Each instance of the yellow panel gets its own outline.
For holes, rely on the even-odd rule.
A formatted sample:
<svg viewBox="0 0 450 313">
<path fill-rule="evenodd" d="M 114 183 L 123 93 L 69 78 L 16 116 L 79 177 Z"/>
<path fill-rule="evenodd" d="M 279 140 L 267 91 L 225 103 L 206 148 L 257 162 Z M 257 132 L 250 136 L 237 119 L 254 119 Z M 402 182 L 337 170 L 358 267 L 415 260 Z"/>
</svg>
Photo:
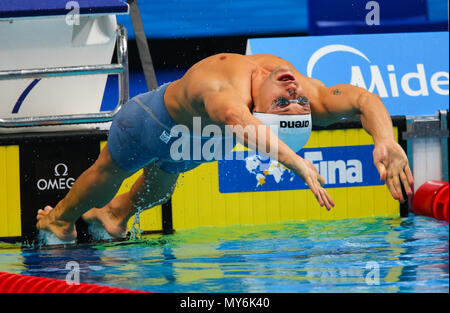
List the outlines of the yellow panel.
<svg viewBox="0 0 450 313">
<path fill-rule="evenodd" d="M 319 209 L 320 215 L 320 220 L 336 220 L 336 211 L 342 211 L 345 203 L 346 203 L 346 195 L 343 195 L 343 188 L 328 188 L 327 191 L 330 195 L 337 206 L 329 211 L 327 210 L 325 206 Z M 325 147 L 342 146 L 346 144 L 344 130 L 332 130 L 328 131 L 319 131 L 320 147 Z"/>
<path fill-rule="evenodd" d="M 184 174 L 183 174 L 178 177 L 176 188 L 172 197 L 172 222 L 175 229 L 180 229 L 185 228 L 184 225 L 184 198 L 182 197 L 176 196 L 179 194 L 184 196 L 186 193 L 184 187 Z M 177 225 L 177 227 L 174 226 Z"/>
<path fill-rule="evenodd" d="M 290 192 L 293 196 L 293 220 L 307 220 L 308 218 L 308 213 L 309 209 L 308 202 L 308 194 L 313 194 L 308 190 L 297 190 L 299 191 Z M 290 191 L 285 191 L 288 192 Z"/>
<path fill-rule="evenodd" d="M 253 209 L 254 223 L 257 224 L 262 224 L 267 223 L 267 213 L 265 197 L 267 192 L 257 192 L 253 193 L 246 193 L 249 194 L 253 199 Z"/>
<path fill-rule="evenodd" d="M 186 198 L 188 198 L 188 202 L 191 196 L 191 192 L 188 189 L 190 185 L 185 183 L 185 179 L 186 175 L 189 175 L 189 172 L 180 175 L 177 182 L 177 186 L 174 193 L 172 197 L 172 209 L 174 213 L 174 209 L 175 205 L 177 209 L 177 214 L 173 214 L 173 226 L 178 225 L 178 228 L 186 228 L 185 223 L 185 206 Z M 182 194 L 184 197 L 177 197 L 178 194 Z"/>
<path fill-rule="evenodd" d="M 386 191 L 388 190 L 386 186 L 378 186 L 378 188 L 372 188 L 374 196 L 374 215 L 377 216 L 381 216 L 388 215 L 387 200 L 388 199 L 384 196 L 386 195 Z"/>
<path fill-rule="evenodd" d="M 161 231 L 162 229 L 162 211 L 161 206 L 157 206 L 152 208 L 141 213 L 140 217 L 141 229 L 143 231 Z M 128 222 L 127 226 L 130 230 L 133 224 L 134 218 L 133 216 Z"/>
<path fill-rule="evenodd" d="M 359 214 L 363 216 L 374 216 L 375 201 L 374 196 L 374 188 L 376 188 L 372 186 L 366 187 L 368 186 L 363 186 L 365 187 L 361 187 L 361 197 L 363 200 L 361 204 L 360 210 L 361 210 Z"/>
<path fill-rule="evenodd" d="M 7 183 L 7 174 L 6 170 L 8 166 L 6 158 L 6 147 L 1 146 L 0 149 L 0 236 L 8 236 L 8 198 L 7 187 L 6 189 Z"/>
<path fill-rule="evenodd" d="M 305 190 L 308 192 L 305 192 L 306 198 L 307 207 L 306 208 L 307 213 L 306 220 L 320 220 L 321 216 L 321 212 L 322 208 L 319 205 L 316 198 L 313 193 L 309 190 Z"/>
<path fill-rule="evenodd" d="M 254 219 L 252 207 L 252 203 L 251 198 L 247 195 L 242 195 L 241 193 L 240 198 L 240 204 L 241 208 L 240 213 L 240 224 L 246 225 L 250 225 L 253 224 L 253 219 Z"/>
<path fill-rule="evenodd" d="M 152 208 L 141 213 L 140 220 L 141 230 L 146 231 L 158 231 L 162 230 L 162 209 L 161 205 Z M 141 170 L 124 180 L 116 195 L 120 195 L 129 191 L 137 179 L 143 174 L 143 170 Z M 128 222 L 128 230 L 133 226 L 134 216 Z M 106 141 L 102 141 L 100 144 L 100 149 L 103 149 L 106 144 Z"/>
<path fill-rule="evenodd" d="M 387 214 L 390 215 L 399 216 L 400 208 L 400 203 L 391 197 L 390 193 L 389 192 L 385 186 L 382 187 L 385 187 L 385 193 L 387 200 L 387 204 L 386 209 L 387 207 Z"/>
<path fill-rule="evenodd" d="M 200 189 L 196 189 L 195 197 L 197 208 L 196 217 L 199 222 L 199 225 L 207 225 L 208 221 L 211 217 L 210 203 L 210 199 L 203 197 Z M 206 181 L 210 181 L 212 177 L 211 176 L 211 171 L 207 170 L 207 168 L 203 168 L 203 174 L 195 177 L 196 179 L 196 185 L 203 185 Z M 205 192 L 210 192 L 211 185 L 210 183 Z M 206 167 L 211 166 L 212 164 L 206 164 Z M 217 166 L 217 164 L 213 164 L 215 165 Z"/>
<path fill-rule="evenodd" d="M 198 225 L 198 205 L 197 200 L 198 196 L 197 191 L 198 191 L 196 178 L 199 176 L 203 177 L 203 173 L 201 171 L 205 168 L 203 167 L 200 169 L 200 174 L 196 175 L 191 175 L 194 173 L 192 172 L 184 174 L 191 177 L 192 183 L 185 185 L 187 196 L 185 199 L 185 205 L 190 204 L 190 209 L 186 208 L 184 213 L 185 223 L 188 227 L 192 227 L 192 225 Z"/>
<path fill-rule="evenodd" d="M 293 192 L 285 191 L 281 191 L 283 192 L 279 192 L 279 209 L 280 221 L 287 221 L 294 220 L 294 194 Z"/>
<path fill-rule="evenodd" d="M 330 191 L 330 195 L 337 206 L 330 211 L 334 211 L 333 219 L 339 220 L 348 218 L 348 192 L 350 188 L 336 188 L 331 190 Z M 333 132 L 333 141 L 336 146 L 358 145 L 359 140 L 355 140 L 356 136 L 352 136 L 355 132 L 351 130 L 337 130 Z"/>
<path fill-rule="evenodd" d="M 203 226 L 204 225 L 208 225 L 208 223 L 211 219 L 212 212 L 211 207 L 211 199 L 208 197 L 206 197 L 199 195 L 197 201 L 198 199 L 198 213 L 199 225 Z M 201 184 L 206 183 L 206 182 L 211 180 L 211 175 L 212 171 L 205 171 L 202 177 L 197 177 L 197 183 Z M 210 194 L 211 190 L 211 183 L 207 183 L 205 187 L 205 192 Z"/>
<path fill-rule="evenodd" d="M 319 203 L 314 196 L 311 200 L 311 204 L 314 209 L 310 211 L 310 218 L 320 220 L 327 220 L 334 219 L 335 212 L 336 210 L 327 211 L 325 207 L 320 207 Z M 318 131 L 318 143 L 317 147 L 330 147 L 334 145 L 333 132 L 328 130 L 323 131 Z M 336 199 L 336 195 L 332 192 L 331 188 L 327 189 L 331 196 L 332 196 Z"/>
<path fill-rule="evenodd" d="M 279 192 L 274 191 L 269 193 L 265 194 L 265 198 L 266 210 L 267 221 L 270 221 L 277 222 L 280 220 L 279 209 L 279 200 L 280 202 L 279 196 L 280 192 Z"/>
<path fill-rule="evenodd" d="M 206 183 L 208 186 L 209 208 L 204 208 L 213 212 L 209 216 L 211 220 L 206 220 L 204 225 L 228 225 L 226 224 L 227 212 L 227 208 L 224 195 L 219 193 L 219 179 L 217 174 L 218 172 L 218 163 L 216 162 L 201 165 L 199 168 L 204 171 L 198 176 L 210 178 Z M 188 202 L 184 204 L 186 204 L 186 209 L 189 210 L 190 203 Z M 190 174 L 196 176 L 195 171 L 191 171 Z M 200 196 L 206 196 L 205 193 L 200 192 Z M 206 176 L 206 172 L 210 172 L 208 176 Z M 200 190 L 199 186 L 197 186 L 197 190 Z M 212 221 L 216 223 L 212 224 Z"/>
<path fill-rule="evenodd" d="M 365 131 L 361 129 L 357 134 L 359 135 L 359 144 L 362 145 L 373 145 L 374 143 L 372 137 Z"/>
<path fill-rule="evenodd" d="M 346 209 L 347 218 L 357 218 L 361 216 L 361 205 L 362 207 L 361 198 L 361 187 L 355 187 L 353 188 L 347 188 L 347 205 Z M 346 134 L 346 145 L 353 145 L 372 144 L 367 142 L 367 135 L 371 139 L 371 138 L 365 131 L 361 130 L 357 132 L 355 131 L 347 130 L 345 136 Z"/>
<path fill-rule="evenodd" d="M 275 191 L 265 192 L 219 193 L 218 178 L 218 166 L 216 162 L 205 164 L 183 175 L 180 179 L 172 200 L 173 216 L 173 225 L 176 230 L 208 225 L 213 226 L 236 224 L 262 224 L 280 221 L 321 219 L 325 220 L 366 217 L 371 216 L 399 215 L 399 203 L 392 199 L 385 186 L 375 186 L 344 188 L 327 188 L 336 204 L 335 208 L 328 212 L 325 207 L 320 207 L 316 199 L 310 190 Z M 312 132 L 306 148 L 354 145 L 373 145 L 373 139 L 362 129 L 347 129 L 345 130 L 329 130 Z M 245 150 L 245 147 L 236 147 L 236 150 Z"/>
<path fill-rule="evenodd" d="M 19 155 L 19 146 L 1 146 L 0 149 L 0 237 L 8 237 L 21 236 L 20 188 L 20 178 Z"/>
<path fill-rule="evenodd" d="M 239 194 L 237 193 L 233 193 L 235 194 L 231 194 L 225 199 L 226 203 L 227 210 L 226 211 L 226 224 L 229 225 L 238 224 L 239 222 Z"/>
<path fill-rule="evenodd" d="M 8 146 L 6 149 L 6 155 L 8 162 L 7 175 L 8 209 L 8 231 L 11 236 L 21 236 L 21 221 L 20 216 L 21 212 L 20 203 L 20 175 L 19 152 L 19 146 Z"/>
<path fill-rule="evenodd" d="M 318 147 L 319 145 L 319 141 L 318 136 L 319 132 L 315 131 L 314 130 L 311 134 L 309 139 L 304 148 L 309 148 Z"/>
<path fill-rule="evenodd" d="M 349 188 L 347 192 L 347 218 L 358 218 L 362 216 L 361 209 L 363 206 L 361 192 L 363 187 L 356 187 L 352 188 Z"/>
</svg>

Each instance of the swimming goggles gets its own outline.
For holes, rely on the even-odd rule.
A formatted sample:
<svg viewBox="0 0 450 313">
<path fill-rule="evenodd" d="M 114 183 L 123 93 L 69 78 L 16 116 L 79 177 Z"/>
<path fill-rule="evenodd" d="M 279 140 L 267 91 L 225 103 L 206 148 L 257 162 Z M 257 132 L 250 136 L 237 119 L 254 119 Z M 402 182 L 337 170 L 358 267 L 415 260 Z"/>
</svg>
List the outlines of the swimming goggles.
<svg viewBox="0 0 450 313">
<path fill-rule="evenodd" d="M 280 106 L 285 106 L 292 102 L 297 103 L 304 105 L 309 105 L 309 99 L 305 97 L 302 96 L 298 98 L 293 100 L 289 100 L 285 98 L 281 97 L 277 98 L 275 102 Z"/>
</svg>

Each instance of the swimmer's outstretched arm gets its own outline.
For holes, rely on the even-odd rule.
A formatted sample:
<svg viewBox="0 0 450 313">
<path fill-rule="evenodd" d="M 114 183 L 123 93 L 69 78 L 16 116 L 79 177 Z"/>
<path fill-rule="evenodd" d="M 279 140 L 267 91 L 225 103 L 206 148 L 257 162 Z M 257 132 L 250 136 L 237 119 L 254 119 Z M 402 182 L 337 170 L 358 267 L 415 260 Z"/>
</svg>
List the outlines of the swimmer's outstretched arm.
<svg viewBox="0 0 450 313">
<path fill-rule="evenodd" d="M 381 180 L 385 181 L 390 192 L 394 199 L 404 202 L 405 200 L 402 194 L 401 184 L 403 186 L 408 197 L 412 196 L 414 180 L 408 162 L 407 156 L 395 139 L 392 121 L 388 112 L 378 95 L 369 92 L 362 88 L 347 84 L 342 84 L 327 88 L 323 85 L 319 89 L 320 100 L 316 103 L 312 103 L 311 107 L 314 123 L 320 125 L 328 125 L 338 121 L 342 118 L 355 119 L 360 119 L 364 128 L 373 138 L 375 146 L 373 153 L 374 163 L 380 175 Z"/>
<path fill-rule="evenodd" d="M 292 170 L 306 182 L 317 199 L 320 205 L 326 207 L 329 211 L 335 204 L 323 186 L 325 182 L 324 178 L 320 175 L 315 167 L 309 161 L 302 158 L 298 155 L 282 141 L 263 123 L 252 115 L 244 101 L 231 89 L 226 91 L 222 89 L 220 92 L 212 91 L 205 94 L 203 100 L 207 111 L 210 118 L 219 125 L 226 125 L 232 128 L 238 140 L 245 143 L 245 145 L 280 162 L 288 168 Z M 259 143 L 259 139 L 266 141 Z M 261 130 L 264 134 L 260 134 Z"/>
</svg>

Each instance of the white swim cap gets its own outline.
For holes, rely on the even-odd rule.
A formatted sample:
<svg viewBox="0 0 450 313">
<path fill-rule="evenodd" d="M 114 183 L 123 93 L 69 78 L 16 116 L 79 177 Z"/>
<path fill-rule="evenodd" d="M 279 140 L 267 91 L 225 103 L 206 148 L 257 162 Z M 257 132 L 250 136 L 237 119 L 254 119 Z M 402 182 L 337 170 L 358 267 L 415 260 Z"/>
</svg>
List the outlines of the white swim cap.
<svg viewBox="0 0 450 313">
<path fill-rule="evenodd" d="M 276 114 L 258 113 L 256 112 L 252 115 L 272 129 L 271 130 L 277 134 L 279 138 L 295 152 L 297 152 L 302 149 L 307 142 L 310 136 L 312 128 L 311 114 L 295 115 L 284 115 Z"/>
</svg>

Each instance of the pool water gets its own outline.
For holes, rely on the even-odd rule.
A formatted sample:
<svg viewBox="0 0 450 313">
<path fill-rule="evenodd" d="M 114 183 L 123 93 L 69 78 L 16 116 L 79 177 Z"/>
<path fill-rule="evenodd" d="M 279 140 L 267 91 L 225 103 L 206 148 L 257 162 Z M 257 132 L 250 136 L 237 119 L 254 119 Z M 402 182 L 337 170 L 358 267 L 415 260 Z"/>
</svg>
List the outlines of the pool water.
<svg viewBox="0 0 450 313">
<path fill-rule="evenodd" d="M 367 218 L 336 221 L 288 222 L 254 226 L 203 227 L 197 229 L 180 231 L 171 235 L 146 235 L 142 240 L 83 245 L 65 248 L 57 247 L 42 249 L 32 249 L 10 244 L 0 244 L 0 271 L 63 279 L 75 268 L 66 264 L 79 266 L 80 282 L 158 292 L 368 292 L 449 292 L 449 224 L 424 217 L 411 215 L 407 218 Z"/>
</svg>

